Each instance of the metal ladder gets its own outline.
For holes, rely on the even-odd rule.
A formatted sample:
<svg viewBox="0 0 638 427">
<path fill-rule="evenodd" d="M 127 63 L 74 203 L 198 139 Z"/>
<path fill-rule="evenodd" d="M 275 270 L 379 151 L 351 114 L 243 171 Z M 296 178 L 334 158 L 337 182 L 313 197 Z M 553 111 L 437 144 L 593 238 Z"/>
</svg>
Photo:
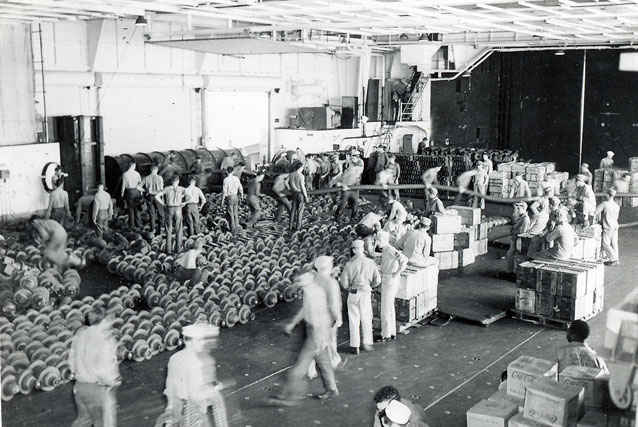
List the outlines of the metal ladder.
<svg viewBox="0 0 638 427">
<path fill-rule="evenodd" d="M 415 108 L 420 104 L 423 94 L 423 90 L 428 81 L 428 77 L 423 73 L 419 78 L 419 79 L 414 89 L 410 95 L 410 97 L 406 103 L 400 102 L 399 108 L 398 122 L 410 121 L 414 121 L 414 116 Z"/>
</svg>

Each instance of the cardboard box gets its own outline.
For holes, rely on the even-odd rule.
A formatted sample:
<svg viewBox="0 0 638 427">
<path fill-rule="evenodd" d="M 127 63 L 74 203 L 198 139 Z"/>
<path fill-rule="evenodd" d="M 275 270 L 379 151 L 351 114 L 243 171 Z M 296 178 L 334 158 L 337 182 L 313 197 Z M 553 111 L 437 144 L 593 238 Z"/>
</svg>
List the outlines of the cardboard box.
<svg viewBox="0 0 638 427">
<path fill-rule="evenodd" d="M 519 412 L 523 412 L 524 403 L 524 399 L 513 396 L 507 394 L 506 390 L 499 390 L 495 392 L 495 393 L 488 397 L 488 400 L 497 401 L 501 401 L 499 402 L 505 401 L 514 404 L 518 407 Z"/>
<path fill-rule="evenodd" d="M 583 415 L 584 411 L 583 400 L 584 392 L 583 387 L 564 384 L 560 384 L 549 378 L 538 378 L 527 384 L 524 408 L 524 417 L 547 425 L 553 427 L 562 427 L 575 425 L 578 419 Z"/>
<path fill-rule="evenodd" d="M 507 427 L 510 418 L 517 414 L 518 410 L 518 406 L 517 405 L 507 401 L 497 401 L 484 399 L 468 410 L 466 414 L 468 427 Z"/>
<path fill-rule="evenodd" d="M 437 252 L 446 252 L 454 250 L 454 234 L 433 234 L 432 237 L 432 252 L 436 253 Z"/>
<path fill-rule="evenodd" d="M 443 214 L 437 214 L 432 216 L 432 229 L 434 234 L 451 234 L 456 233 L 461 231 L 461 218 L 459 215 Z"/>
<path fill-rule="evenodd" d="M 453 249 L 466 249 L 470 248 L 470 234 L 467 232 L 461 232 L 453 234 Z"/>
<path fill-rule="evenodd" d="M 507 370 L 508 375 L 507 388 L 507 394 L 521 398 L 525 398 L 525 393 L 527 385 L 538 378 L 549 377 L 555 380 L 557 373 L 557 364 L 547 360 L 526 356 L 521 356 L 510 363 Z"/>
<path fill-rule="evenodd" d="M 607 415 L 600 411 L 593 409 L 588 409 L 582 419 L 578 421 L 576 427 L 601 427 L 599 426 L 607 427 Z"/>
<path fill-rule="evenodd" d="M 525 418 L 521 412 L 510 419 L 508 427 L 546 427 L 546 425 L 535 421 L 531 420 Z"/>
<path fill-rule="evenodd" d="M 520 288 L 516 290 L 515 306 L 517 310 L 524 312 L 531 313 L 535 313 L 536 301 L 536 291 L 529 289 Z"/>
<path fill-rule="evenodd" d="M 577 366 L 568 366 L 559 373 L 559 383 L 572 385 L 584 388 L 584 403 L 586 407 L 602 408 L 606 406 L 608 391 L 608 377 L 602 369 Z"/>
<path fill-rule="evenodd" d="M 461 224 L 471 226 L 475 225 L 480 224 L 481 220 L 481 208 L 476 208 L 464 206 L 453 205 L 448 208 L 450 209 L 454 209 L 458 214 L 461 218 Z"/>
<path fill-rule="evenodd" d="M 395 299 L 395 304 L 396 320 L 400 322 L 409 322 L 413 321 L 417 319 L 417 297 L 413 297 L 409 299 Z"/>
<path fill-rule="evenodd" d="M 428 298 L 436 298 L 438 293 L 438 263 L 437 259 L 429 256 L 428 261 L 429 265 L 427 267 L 419 268 L 410 265 L 401 275 L 399 285 L 395 298 L 408 299 L 422 293 L 426 294 Z"/>
<path fill-rule="evenodd" d="M 593 303 L 594 294 L 592 293 L 574 299 L 572 298 L 555 296 L 555 310 L 557 318 L 564 320 L 572 321 L 572 320 L 589 318 L 594 312 Z"/>
</svg>

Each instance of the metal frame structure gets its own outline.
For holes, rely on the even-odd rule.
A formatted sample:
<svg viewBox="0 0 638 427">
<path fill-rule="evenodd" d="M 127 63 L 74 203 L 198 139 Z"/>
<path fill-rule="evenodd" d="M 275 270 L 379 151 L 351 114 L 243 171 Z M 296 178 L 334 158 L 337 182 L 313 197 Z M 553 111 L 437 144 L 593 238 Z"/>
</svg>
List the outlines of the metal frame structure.
<svg viewBox="0 0 638 427">
<path fill-rule="evenodd" d="M 418 43 L 465 43 L 484 46 L 559 45 L 569 46 L 583 44 L 631 44 L 638 40 L 638 0 L 395 0 L 149 0 L 3 0 L 0 4 L 0 20 L 27 22 L 146 17 L 151 23 L 155 20 L 187 23 L 187 31 L 171 34 L 169 38 L 180 38 L 232 28 L 242 27 L 260 31 L 293 29 L 312 34 L 313 30 L 341 36 L 340 42 L 358 40 L 377 46 L 393 46 Z"/>
</svg>

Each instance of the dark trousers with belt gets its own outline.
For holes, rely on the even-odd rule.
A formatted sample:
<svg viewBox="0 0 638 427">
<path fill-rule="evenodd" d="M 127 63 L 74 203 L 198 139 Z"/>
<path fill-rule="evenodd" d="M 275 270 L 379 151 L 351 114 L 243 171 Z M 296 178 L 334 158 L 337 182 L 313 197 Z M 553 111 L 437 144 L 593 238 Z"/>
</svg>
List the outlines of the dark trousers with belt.
<svg viewBox="0 0 638 427">
<path fill-rule="evenodd" d="M 152 230 L 154 230 L 159 234 L 163 228 L 165 228 L 164 208 L 158 200 L 156 200 L 155 195 L 150 195 L 147 201 L 147 206 L 151 220 L 151 224 Z"/>
<path fill-rule="evenodd" d="M 231 195 L 226 198 L 227 207 L 227 211 L 229 219 L 229 226 L 233 232 L 237 231 L 240 227 L 239 222 L 239 197 L 236 195 Z"/>
<path fill-rule="evenodd" d="M 166 222 L 167 234 L 167 245 L 166 250 L 169 254 L 173 252 L 173 227 L 175 227 L 176 239 L 176 246 L 175 250 L 178 251 L 182 248 L 183 233 L 182 208 L 177 206 L 167 206 L 167 218 Z"/>
<path fill-rule="evenodd" d="M 349 207 L 351 208 L 351 220 L 354 220 L 357 212 L 359 197 L 359 190 L 348 190 L 342 192 L 341 198 L 335 214 L 335 221 L 338 221 L 340 217 L 343 213 L 346 208 Z"/>
<path fill-rule="evenodd" d="M 303 220 L 303 215 L 305 207 L 305 201 L 303 193 L 297 192 L 293 194 L 292 199 L 292 205 L 290 217 L 290 223 L 289 229 L 292 231 L 298 230 L 301 228 Z"/>
<path fill-rule="evenodd" d="M 127 202 L 129 221 L 129 227 L 131 228 L 140 227 L 140 216 L 139 207 L 141 196 L 141 194 L 137 188 L 128 188 L 125 193 L 125 197 Z"/>
<path fill-rule="evenodd" d="M 186 226 L 188 230 L 189 236 L 200 233 L 200 214 L 199 207 L 197 203 L 190 203 L 185 206 L 185 218 Z"/>
<path fill-rule="evenodd" d="M 109 225 L 108 223 L 110 218 L 109 215 L 109 211 L 106 209 L 100 209 L 97 213 L 95 223 L 96 231 L 98 236 L 101 238 L 106 230 L 108 232 Z"/>
</svg>

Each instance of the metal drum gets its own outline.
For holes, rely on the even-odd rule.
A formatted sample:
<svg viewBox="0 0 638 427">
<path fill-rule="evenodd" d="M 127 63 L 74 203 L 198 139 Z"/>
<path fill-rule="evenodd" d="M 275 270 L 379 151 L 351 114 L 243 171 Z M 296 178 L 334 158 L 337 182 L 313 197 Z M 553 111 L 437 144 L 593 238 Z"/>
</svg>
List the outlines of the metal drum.
<svg viewBox="0 0 638 427">
<path fill-rule="evenodd" d="M 113 196 L 119 197 L 119 194 L 122 174 L 127 170 L 131 162 L 135 161 L 134 157 L 128 154 L 121 154 L 116 156 L 105 156 L 105 160 L 106 190 Z"/>
<path fill-rule="evenodd" d="M 136 163 L 136 170 L 143 176 L 150 174 L 151 168 L 154 162 L 153 158 L 147 153 L 141 153 L 134 154 L 133 157 Z"/>
</svg>

